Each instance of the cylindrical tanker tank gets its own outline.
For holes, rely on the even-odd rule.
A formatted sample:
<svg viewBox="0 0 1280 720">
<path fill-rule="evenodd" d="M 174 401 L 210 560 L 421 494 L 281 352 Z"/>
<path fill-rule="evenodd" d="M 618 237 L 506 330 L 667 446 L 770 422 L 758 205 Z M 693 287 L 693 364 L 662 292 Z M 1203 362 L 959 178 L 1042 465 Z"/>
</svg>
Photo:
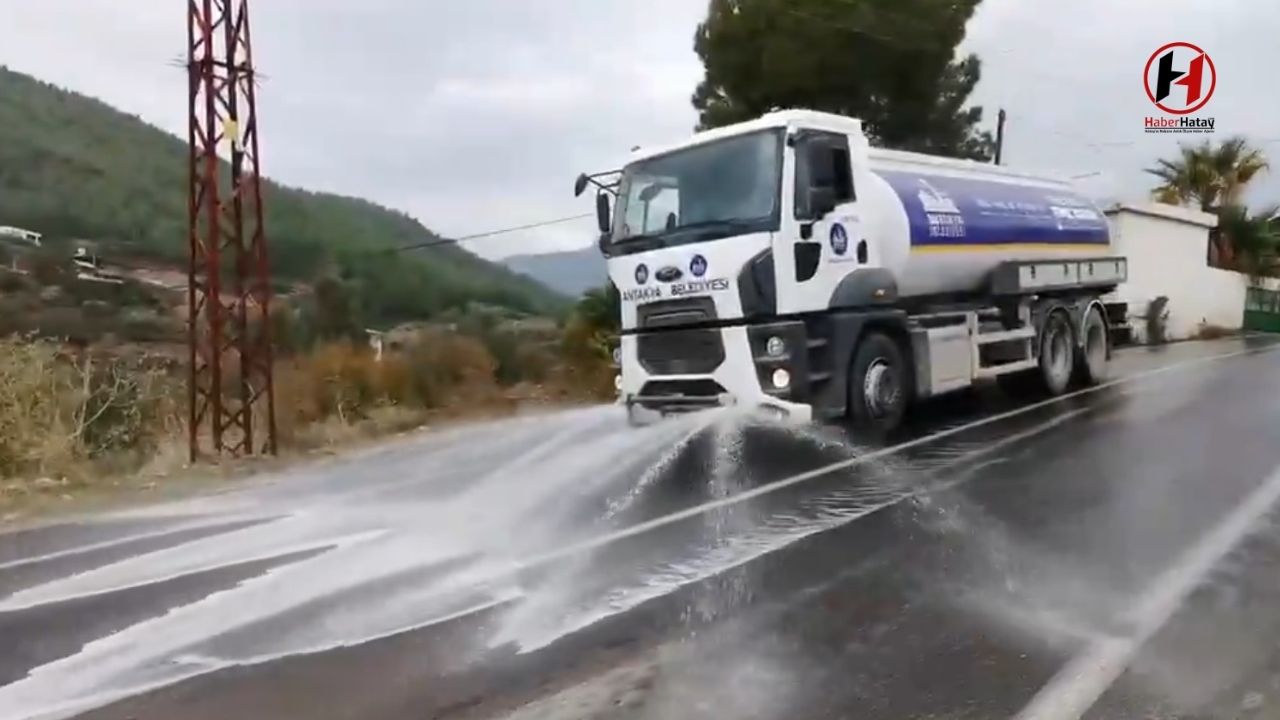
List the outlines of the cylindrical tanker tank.
<svg viewBox="0 0 1280 720">
<path fill-rule="evenodd" d="M 874 240 L 875 261 L 894 274 L 902 297 L 976 292 L 982 290 L 991 271 L 1003 262 L 1107 256 L 1111 253 L 1106 219 L 1093 202 L 1063 181 L 1015 173 L 1002 168 L 900 152 L 871 149 L 869 172 L 862 175 L 858 189 L 860 214 L 867 237 Z"/>
</svg>

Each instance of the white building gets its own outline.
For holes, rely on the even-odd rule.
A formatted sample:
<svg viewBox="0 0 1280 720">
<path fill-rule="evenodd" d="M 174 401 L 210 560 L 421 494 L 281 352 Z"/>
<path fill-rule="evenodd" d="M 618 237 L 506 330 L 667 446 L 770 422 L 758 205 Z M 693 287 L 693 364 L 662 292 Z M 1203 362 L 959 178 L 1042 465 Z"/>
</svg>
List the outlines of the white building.
<svg viewBox="0 0 1280 720">
<path fill-rule="evenodd" d="M 0 238 L 5 238 L 17 240 L 37 247 L 41 247 L 41 242 L 42 234 L 37 232 L 11 226 L 0 226 Z"/>
<path fill-rule="evenodd" d="M 1146 328 L 1145 317 L 1149 303 L 1158 296 L 1168 297 L 1166 331 L 1168 339 L 1194 338 L 1202 327 L 1213 326 L 1235 330 L 1242 326 L 1246 290 L 1250 283 L 1248 277 L 1241 273 L 1210 267 L 1207 262 L 1210 230 L 1218 225 L 1216 216 L 1187 208 L 1152 202 L 1137 204 L 1119 204 L 1106 211 L 1111 226 L 1113 253 L 1128 258 L 1128 281 L 1116 290 L 1116 300 L 1128 303 L 1129 318 L 1138 342 L 1145 342 Z"/>
</svg>

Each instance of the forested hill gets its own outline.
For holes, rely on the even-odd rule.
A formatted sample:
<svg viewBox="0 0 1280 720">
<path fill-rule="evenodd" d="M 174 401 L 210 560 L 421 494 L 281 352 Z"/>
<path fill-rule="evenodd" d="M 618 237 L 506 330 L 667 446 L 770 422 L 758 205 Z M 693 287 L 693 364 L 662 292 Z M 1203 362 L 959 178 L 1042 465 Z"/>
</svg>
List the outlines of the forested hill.
<svg viewBox="0 0 1280 720">
<path fill-rule="evenodd" d="M 184 262 L 186 254 L 187 152 L 184 141 L 108 105 L 0 66 L 0 223 L 39 231 L 49 236 L 100 240 L 102 255 L 118 254 Z M 373 324 L 426 317 L 473 302 L 504 306 L 521 312 L 552 313 L 563 309 L 567 300 L 530 279 L 449 244 L 411 253 L 387 253 L 386 247 L 436 240 L 436 236 L 408 215 L 359 199 L 306 191 L 268 182 L 263 185 L 273 272 L 280 280 L 310 282 L 322 275 L 336 273 L 357 293 L 363 316 Z M 263 154 L 270 157 L 269 138 Z"/>
<path fill-rule="evenodd" d="M 535 279 L 543 284 L 564 294 L 576 297 L 590 289 L 604 286 L 609 282 L 605 260 L 595 246 L 578 249 L 533 255 L 515 255 L 503 259 L 502 263 L 510 269 Z"/>
</svg>

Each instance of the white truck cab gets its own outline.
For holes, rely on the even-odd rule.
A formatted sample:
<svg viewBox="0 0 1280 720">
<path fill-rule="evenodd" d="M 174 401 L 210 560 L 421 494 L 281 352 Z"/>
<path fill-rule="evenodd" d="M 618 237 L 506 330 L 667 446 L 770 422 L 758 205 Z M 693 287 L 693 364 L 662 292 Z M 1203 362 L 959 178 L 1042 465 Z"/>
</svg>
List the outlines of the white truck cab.
<svg viewBox="0 0 1280 720">
<path fill-rule="evenodd" d="M 1062 182 L 971 162 L 871 148 L 857 119 L 812 111 L 790 110 L 702 133 L 679 145 L 638 151 L 621 171 L 578 177 L 577 193 L 594 183 L 609 277 L 621 294 L 620 396 L 631 411 L 677 412 L 724 404 L 745 405 L 798 421 L 847 418 L 879 432 L 893 429 L 912 400 L 968 385 L 978 378 L 1038 369 L 1053 392 L 1067 385 L 1060 375 L 1100 375 L 1107 352 L 1108 318 L 1098 296 L 1125 278 L 1124 259 L 1111 257 L 1105 221 L 1094 205 Z M 1041 333 L 1047 326 L 1057 334 L 1047 346 Z"/>
</svg>

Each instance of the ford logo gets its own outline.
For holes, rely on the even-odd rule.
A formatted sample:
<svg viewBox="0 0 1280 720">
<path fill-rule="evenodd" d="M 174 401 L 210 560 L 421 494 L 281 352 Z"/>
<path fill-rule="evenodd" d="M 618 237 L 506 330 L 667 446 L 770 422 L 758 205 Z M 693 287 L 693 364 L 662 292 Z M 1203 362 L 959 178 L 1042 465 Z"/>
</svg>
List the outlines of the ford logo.
<svg viewBox="0 0 1280 720">
<path fill-rule="evenodd" d="M 694 277 L 702 277 L 706 272 L 708 268 L 708 263 L 704 256 L 699 254 L 694 256 L 690 263 L 690 271 Z"/>
<path fill-rule="evenodd" d="M 672 282 L 681 278 L 683 274 L 679 268 L 674 266 L 665 266 L 655 272 L 655 278 L 662 282 Z"/>
<path fill-rule="evenodd" d="M 634 275 L 636 283 L 639 285 L 643 285 L 647 282 L 649 273 L 646 264 L 641 264 L 636 267 Z"/>
</svg>

